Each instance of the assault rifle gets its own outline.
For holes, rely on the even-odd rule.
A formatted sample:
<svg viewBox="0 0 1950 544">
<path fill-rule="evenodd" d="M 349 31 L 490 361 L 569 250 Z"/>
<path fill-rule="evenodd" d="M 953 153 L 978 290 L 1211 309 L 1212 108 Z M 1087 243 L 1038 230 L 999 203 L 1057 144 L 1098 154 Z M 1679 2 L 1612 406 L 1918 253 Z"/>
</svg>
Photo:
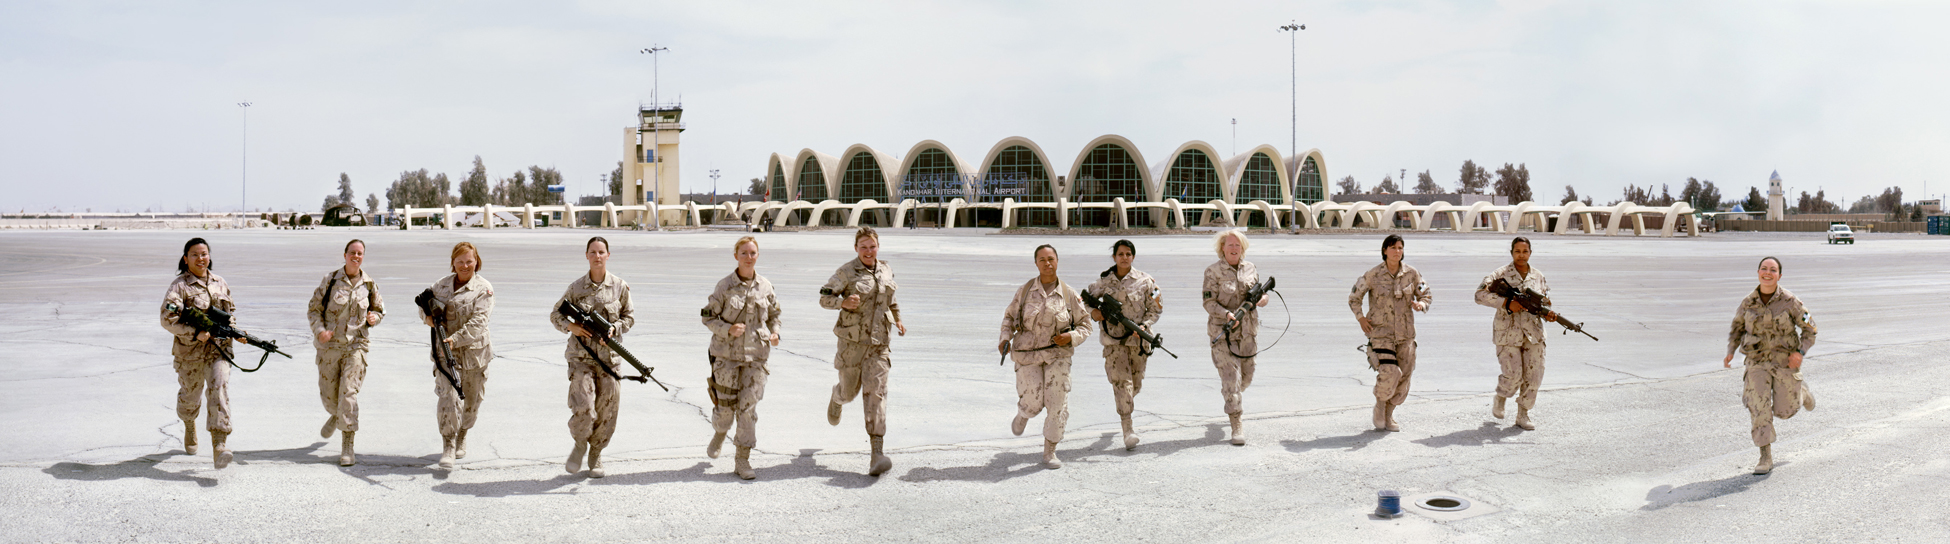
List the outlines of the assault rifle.
<svg viewBox="0 0 1950 544">
<path fill-rule="evenodd" d="M 669 389 L 652 375 L 653 368 L 645 366 L 630 352 L 611 336 L 613 326 L 601 317 L 584 309 L 572 301 L 563 300 L 556 310 L 569 320 L 603 341 L 616 355 L 624 359 L 639 371 L 639 376 L 625 377 L 620 375 L 604 363 L 590 347 L 579 338 L 574 338 L 588 355 L 597 362 L 599 367 L 611 376 L 618 379 L 627 379 L 645 383 L 654 382 L 665 391 Z"/>
<path fill-rule="evenodd" d="M 1497 278 L 1488 286 L 1488 290 L 1493 294 L 1518 303 L 1528 313 L 1547 318 L 1555 313 L 1545 301 L 1545 297 L 1533 290 L 1525 289 L 1520 290 L 1503 278 Z M 1559 314 L 1554 321 L 1565 329 L 1564 334 L 1571 332 L 1577 332 L 1597 341 L 1600 340 L 1583 330 L 1582 323 L 1573 323 L 1563 316 Z"/>
<path fill-rule="evenodd" d="M 230 313 L 214 307 L 204 310 L 193 306 L 179 307 L 174 304 L 165 306 L 166 311 L 178 314 L 179 323 L 191 326 L 197 333 L 208 333 L 213 342 L 230 339 L 242 339 L 249 345 L 266 350 L 256 367 L 245 369 L 236 364 L 228 347 L 217 343 L 219 355 L 226 361 L 243 372 L 254 372 L 261 368 L 270 355 L 274 353 L 289 358 L 293 357 L 279 349 L 275 341 L 263 340 L 236 329 L 232 324 L 232 317 Z"/>
<path fill-rule="evenodd" d="M 1253 310 L 1266 293 L 1274 289 L 1275 279 L 1270 276 L 1263 281 L 1250 288 L 1245 295 L 1241 306 L 1230 313 L 1231 319 L 1223 327 L 1220 335 L 1212 339 L 1211 344 L 1216 345 L 1228 335 L 1245 315 L 1249 311 Z"/>
<path fill-rule="evenodd" d="M 1148 332 L 1123 313 L 1122 302 L 1109 295 L 1094 295 L 1086 289 L 1078 293 L 1085 305 L 1100 312 L 1105 318 L 1102 324 L 1106 335 L 1110 334 L 1108 326 L 1115 324 L 1140 337 L 1140 353 L 1149 356 L 1154 347 L 1169 354 L 1174 358 L 1179 357 L 1163 346 L 1161 335 Z"/>
<path fill-rule="evenodd" d="M 414 299 L 419 308 L 432 322 L 430 332 L 435 369 L 453 388 L 461 400 L 466 400 L 465 394 L 454 372 L 459 368 L 445 339 L 447 335 L 445 304 L 437 300 L 434 292 L 430 289 L 426 289 Z"/>
</svg>

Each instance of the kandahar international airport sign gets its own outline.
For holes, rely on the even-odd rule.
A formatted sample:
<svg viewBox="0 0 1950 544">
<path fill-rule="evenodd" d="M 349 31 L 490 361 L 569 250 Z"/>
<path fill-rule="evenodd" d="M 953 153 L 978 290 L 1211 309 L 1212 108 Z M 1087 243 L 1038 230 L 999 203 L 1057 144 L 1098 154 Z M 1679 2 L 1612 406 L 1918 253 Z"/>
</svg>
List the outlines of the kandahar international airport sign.
<svg viewBox="0 0 1950 544">
<path fill-rule="evenodd" d="M 1025 173 L 1000 173 L 978 174 L 945 173 L 941 174 L 909 174 L 903 177 L 900 188 L 900 197 L 943 202 L 955 198 L 962 198 L 969 202 L 984 201 L 986 196 L 996 200 L 1003 198 L 1022 199 L 1028 195 L 1031 181 Z"/>
</svg>

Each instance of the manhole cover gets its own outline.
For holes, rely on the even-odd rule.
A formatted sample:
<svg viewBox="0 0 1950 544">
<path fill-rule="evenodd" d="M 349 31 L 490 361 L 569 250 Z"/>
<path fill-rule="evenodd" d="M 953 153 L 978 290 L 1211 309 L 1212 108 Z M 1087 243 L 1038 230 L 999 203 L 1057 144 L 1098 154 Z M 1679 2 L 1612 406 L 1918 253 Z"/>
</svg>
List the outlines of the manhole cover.
<svg viewBox="0 0 1950 544">
<path fill-rule="evenodd" d="M 1445 491 L 1439 491 L 1402 497 L 1403 509 L 1421 516 L 1440 521 L 1453 521 L 1481 516 L 1499 512 L 1499 508 L 1483 502 L 1465 498 L 1453 492 Z"/>
<path fill-rule="evenodd" d="M 1470 506 L 1470 501 L 1458 497 L 1448 496 L 1435 496 L 1422 499 L 1415 504 L 1426 509 L 1442 512 L 1456 512 L 1468 509 Z"/>
</svg>

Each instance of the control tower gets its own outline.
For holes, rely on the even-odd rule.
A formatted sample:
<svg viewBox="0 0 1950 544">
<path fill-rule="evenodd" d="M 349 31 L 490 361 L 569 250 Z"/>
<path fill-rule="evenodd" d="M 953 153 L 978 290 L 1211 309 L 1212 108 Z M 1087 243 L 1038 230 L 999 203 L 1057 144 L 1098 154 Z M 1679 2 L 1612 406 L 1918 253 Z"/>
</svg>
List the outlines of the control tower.
<svg viewBox="0 0 1950 544">
<path fill-rule="evenodd" d="M 625 159 L 623 166 L 623 190 L 620 205 L 636 205 L 653 201 L 662 206 L 659 226 L 683 221 L 684 212 L 679 209 L 679 137 L 685 126 L 681 119 L 683 110 L 680 104 L 640 104 L 637 118 L 637 124 L 624 130 Z M 645 224 L 649 219 L 637 212 L 624 213 L 619 220 L 628 223 Z"/>
<path fill-rule="evenodd" d="M 1775 170 L 1771 175 L 1769 181 L 1768 200 L 1766 215 L 1766 220 L 1785 220 L 1786 200 L 1781 178 Z"/>
</svg>

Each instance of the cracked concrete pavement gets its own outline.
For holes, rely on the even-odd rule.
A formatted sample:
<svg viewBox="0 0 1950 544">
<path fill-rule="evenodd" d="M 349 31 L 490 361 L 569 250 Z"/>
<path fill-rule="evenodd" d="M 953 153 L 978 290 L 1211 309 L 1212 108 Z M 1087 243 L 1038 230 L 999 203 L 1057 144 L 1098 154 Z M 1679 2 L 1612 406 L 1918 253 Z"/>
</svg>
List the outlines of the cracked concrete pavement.
<svg viewBox="0 0 1950 544">
<path fill-rule="evenodd" d="M 1355 347 L 1362 340 L 1345 303 L 1348 285 L 1379 259 L 1379 235 L 1254 236 L 1248 258 L 1280 280 L 1286 304 L 1267 308 L 1266 340 L 1293 317 L 1286 339 L 1263 356 L 1246 401 L 1250 445 L 1228 445 L 1216 378 L 1204 346 L 1197 280 L 1213 256 L 1208 236 L 1138 237 L 1138 266 L 1161 279 L 1167 306 L 1159 330 L 1182 359 L 1154 356 L 1136 406 L 1144 444 L 1124 452 L 1095 340 L 1076 357 L 1064 469 L 1041 470 L 1038 438 L 1007 433 L 1015 402 L 1011 375 L 992 350 L 1003 303 L 1034 270 L 1028 251 L 1047 240 L 1063 253 L 1062 277 L 1081 287 L 1106 266 L 1111 237 L 986 235 L 993 231 L 887 230 L 881 255 L 895 266 L 909 336 L 894 340 L 888 445 L 897 466 L 881 479 L 867 478 L 859 403 L 849 404 L 839 428 L 823 423 L 831 381 L 832 312 L 817 308 L 816 289 L 851 253 L 848 231 L 761 234 L 760 270 L 778 286 L 786 324 L 759 420 L 758 481 L 737 481 L 728 458 L 706 459 L 705 332 L 695 316 L 711 285 L 731 269 L 731 232 L 349 230 L 0 232 L 0 489 L 0 541 L 724 540 L 1007 541 L 1030 539 L 1174 541 L 1722 541 L 1945 540 L 1950 518 L 1931 506 L 1950 498 L 1950 403 L 1944 320 L 1950 238 L 1867 234 L 1857 246 L 1826 246 L 1818 234 L 1714 234 L 1696 240 L 1537 236 L 1535 264 L 1550 277 L 1558 309 L 1604 341 L 1552 334 L 1535 432 L 1487 416 L 1497 368 L 1489 340 L 1489 309 L 1472 303 L 1473 284 L 1507 259 L 1504 235 L 1409 234 L 1408 261 L 1430 278 L 1436 303 L 1419 321 L 1421 349 L 1414 398 L 1398 412 L 1403 433 L 1368 430 L 1371 376 Z M 279 342 L 298 359 L 273 358 L 261 372 L 230 376 L 238 462 L 222 472 L 181 451 L 167 336 L 156 324 L 156 309 L 183 239 L 210 238 L 217 272 L 231 282 L 244 328 Z M 626 383 L 618 433 L 605 457 L 610 476 L 596 481 L 560 472 L 568 446 L 562 337 L 546 324 L 547 307 L 582 269 L 581 241 L 598 233 L 614 243 L 612 270 L 632 283 L 639 325 L 625 340 L 673 391 Z M 1821 405 L 1781 423 L 1775 474 L 1755 477 L 1737 368 L 1721 370 L 1727 320 L 1764 254 L 1785 260 L 1785 284 L 1811 305 L 1822 331 L 1805 373 Z M 451 475 L 431 469 L 440 451 L 422 325 L 412 318 L 411 296 L 445 274 L 447 248 L 463 239 L 479 245 L 497 295 L 489 389 L 469 453 Z M 337 442 L 315 437 L 321 410 L 302 308 L 350 237 L 368 240 L 368 265 L 395 315 L 375 331 L 362 407 L 359 467 L 336 467 Z M 1460 495 L 1495 513 L 1449 521 L 1415 513 L 1389 521 L 1370 516 L 1378 489 Z"/>
</svg>

